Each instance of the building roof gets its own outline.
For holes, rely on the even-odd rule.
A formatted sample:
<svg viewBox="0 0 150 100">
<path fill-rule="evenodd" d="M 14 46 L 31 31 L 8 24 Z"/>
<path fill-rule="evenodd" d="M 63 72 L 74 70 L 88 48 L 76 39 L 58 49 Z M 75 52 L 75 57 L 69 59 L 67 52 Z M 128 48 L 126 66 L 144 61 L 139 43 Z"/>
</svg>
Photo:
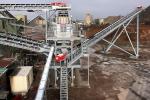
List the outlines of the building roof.
<svg viewBox="0 0 150 100">
<path fill-rule="evenodd" d="M 16 19 L 10 12 L 6 11 L 1 11 L 0 14 L 1 18 L 10 19 Z"/>
<path fill-rule="evenodd" d="M 122 16 L 109 16 L 103 20 L 105 21 L 103 22 L 110 24 L 111 24 L 120 19 Z"/>
<path fill-rule="evenodd" d="M 7 68 L 0 68 L 0 78 L 7 70 Z"/>
<path fill-rule="evenodd" d="M 10 75 L 13 76 L 27 76 L 30 72 L 32 70 L 32 66 L 21 66 L 15 69 L 15 71 Z"/>
<path fill-rule="evenodd" d="M 6 68 L 14 62 L 16 60 L 13 58 L 3 58 L 1 59 L 0 60 L 0 68 Z"/>
<path fill-rule="evenodd" d="M 35 20 L 45 20 L 42 16 L 38 16 L 36 17 L 29 22 L 28 25 L 32 24 Z"/>
<path fill-rule="evenodd" d="M 7 70 L 7 68 L 16 60 L 13 58 L 3 58 L 1 59 L 0 60 L 0 78 Z"/>
</svg>

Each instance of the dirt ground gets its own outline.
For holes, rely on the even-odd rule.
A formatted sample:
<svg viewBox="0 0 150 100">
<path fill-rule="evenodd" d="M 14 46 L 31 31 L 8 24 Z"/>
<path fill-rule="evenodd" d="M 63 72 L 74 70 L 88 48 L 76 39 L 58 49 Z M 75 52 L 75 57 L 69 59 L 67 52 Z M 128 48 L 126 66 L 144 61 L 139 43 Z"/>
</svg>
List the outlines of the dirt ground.
<svg viewBox="0 0 150 100">
<path fill-rule="evenodd" d="M 141 43 L 140 48 L 140 55 L 139 59 L 133 59 L 128 56 L 124 53 L 116 49 L 112 49 L 108 54 L 103 54 L 100 52 L 101 44 L 97 44 L 91 49 L 90 50 L 90 87 L 88 87 L 85 82 L 85 86 L 76 85 L 73 87 L 69 87 L 69 100 L 150 100 L 150 78 L 149 80 L 150 74 L 150 47 L 149 43 L 142 45 Z M 38 90 L 38 86 L 41 76 L 42 70 L 38 68 L 36 70 L 36 74 L 32 85 L 29 92 L 25 97 L 24 100 L 34 100 L 36 93 L 37 88 Z M 47 100 L 59 100 L 59 89 L 53 88 L 49 89 L 47 89 Z M 82 80 L 79 81 L 77 80 L 74 82 L 79 84 Z M 80 72 L 85 72 L 82 70 L 80 70 Z M 79 75 L 82 77 L 85 75 Z M 86 63 L 86 58 L 85 61 Z"/>
<path fill-rule="evenodd" d="M 69 87 L 69 100 L 150 100 L 149 96 L 150 92 L 150 85 L 149 87 L 150 80 L 148 79 L 150 75 L 150 47 L 149 43 L 146 45 L 141 45 L 140 54 L 140 55 L 139 59 L 134 59 L 124 55 L 126 55 L 126 54 L 115 49 L 110 52 L 106 55 L 107 54 L 102 54 L 98 48 L 99 48 L 100 44 L 98 44 L 94 46 L 94 50 L 91 50 L 90 59 L 90 65 L 91 63 L 90 70 L 90 87 L 78 86 L 73 87 Z M 59 100 L 59 89 L 51 89 L 47 91 L 48 100 Z M 91 51 L 95 51 L 93 52 L 91 52 Z"/>
<path fill-rule="evenodd" d="M 149 80 L 150 74 L 150 47 L 149 42 L 143 42 L 143 38 L 145 41 L 149 40 L 149 25 L 146 32 L 145 30 L 142 35 L 141 36 L 142 43 L 145 43 L 140 45 L 140 55 L 139 59 L 135 59 L 131 58 L 126 54 L 122 52 L 121 52 L 117 49 L 112 49 L 108 54 L 104 54 L 100 52 L 100 49 L 104 48 L 100 45 L 104 43 L 99 43 L 94 46 L 90 50 L 90 86 L 88 87 L 85 82 L 85 86 L 81 86 L 78 84 L 82 83 L 82 80 L 79 81 L 77 78 L 74 83 L 78 83 L 73 87 L 69 87 L 69 100 L 150 100 L 150 88 L 149 83 L 150 85 L 150 78 Z M 38 86 L 39 80 L 41 76 L 41 70 L 38 70 L 37 75 L 34 81 L 29 93 L 25 100 L 33 100 L 35 97 Z M 59 89 L 53 88 L 49 89 L 47 89 L 47 100 L 59 100 Z M 77 76 L 84 77 L 84 75 L 83 75 L 79 75 Z M 82 72 L 82 68 L 81 70 L 78 72 Z M 146 35 L 144 35 L 144 32 L 145 32 Z"/>
</svg>

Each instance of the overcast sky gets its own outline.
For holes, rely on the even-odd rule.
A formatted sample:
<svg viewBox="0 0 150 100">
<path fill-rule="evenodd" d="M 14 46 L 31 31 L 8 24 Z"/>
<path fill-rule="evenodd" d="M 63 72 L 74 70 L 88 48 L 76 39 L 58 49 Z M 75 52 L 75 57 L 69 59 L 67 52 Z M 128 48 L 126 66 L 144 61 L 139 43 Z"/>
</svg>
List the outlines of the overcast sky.
<svg viewBox="0 0 150 100">
<path fill-rule="evenodd" d="M 92 14 L 94 18 L 101 18 L 114 15 L 125 15 L 130 12 L 134 9 L 139 5 L 147 6 L 150 5 L 150 0 L 62 0 L 66 2 L 67 2 L 71 5 L 72 9 L 72 12 L 71 10 L 74 19 L 83 19 L 86 13 L 90 13 Z M 4 0 L 0 0 L 0 3 L 48 3 L 54 1 L 54 0 Z M 55 0 L 56 1 L 58 1 L 59 0 Z"/>
</svg>

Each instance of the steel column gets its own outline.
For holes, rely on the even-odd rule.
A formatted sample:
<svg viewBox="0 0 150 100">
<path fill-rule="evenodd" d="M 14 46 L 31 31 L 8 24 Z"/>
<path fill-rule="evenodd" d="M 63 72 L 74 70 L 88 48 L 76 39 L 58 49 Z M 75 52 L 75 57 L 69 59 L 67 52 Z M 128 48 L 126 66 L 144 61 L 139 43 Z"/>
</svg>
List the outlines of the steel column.
<svg viewBox="0 0 150 100">
<path fill-rule="evenodd" d="M 46 9 L 45 13 L 45 17 L 46 25 L 45 29 L 46 27 L 45 38 L 46 44 L 47 42 L 47 40 L 48 36 L 47 38 L 48 34 L 48 20 L 47 13 L 48 11 Z"/>
<path fill-rule="evenodd" d="M 57 88 L 57 68 L 54 68 L 55 73 L 54 71 L 55 75 L 55 80 L 54 87 Z"/>
<path fill-rule="evenodd" d="M 71 85 L 73 88 L 74 84 L 74 68 L 72 66 L 71 71 Z"/>
<path fill-rule="evenodd" d="M 89 88 L 90 86 L 90 82 L 89 81 L 90 81 L 89 77 L 90 77 L 89 73 L 90 63 L 90 57 L 88 53 L 88 86 Z"/>
<path fill-rule="evenodd" d="M 136 58 L 140 57 L 139 56 L 139 43 L 140 45 L 139 40 L 140 40 L 139 33 L 139 13 L 137 16 L 137 46 L 136 50 L 137 48 L 136 54 Z"/>
</svg>

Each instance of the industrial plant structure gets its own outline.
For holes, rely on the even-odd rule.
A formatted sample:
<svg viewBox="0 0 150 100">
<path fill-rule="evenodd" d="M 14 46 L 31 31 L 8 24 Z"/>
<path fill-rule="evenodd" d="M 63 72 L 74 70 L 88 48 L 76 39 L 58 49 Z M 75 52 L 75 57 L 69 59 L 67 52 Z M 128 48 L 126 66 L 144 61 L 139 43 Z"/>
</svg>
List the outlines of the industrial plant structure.
<svg viewBox="0 0 150 100">
<path fill-rule="evenodd" d="M 133 57 L 138 58 L 139 56 L 139 15 L 144 9 L 143 7 L 139 7 L 134 10 L 130 13 L 113 23 L 101 31 L 97 33 L 93 36 L 89 38 L 85 38 L 83 33 L 79 31 L 75 31 L 73 28 L 72 18 L 70 14 L 71 7 L 64 3 L 60 2 L 52 2 L 54 3 L 44 4 L 0 4 L 0 10 L 13 11 L 35 11 L 33 12 L 39 11 L 44 12 L 46 16 L 45 37 L 45 42 L 42 42 L 36 41 L 24 36 L 15 34 L 16 33 L 5 32 L 0 34 L 0 44 L 3 45 L 14 47 L 21 49 L 23 49 L 45 55 L 47 58 L 46 62 L 38 89 L 37 94 L 35 100 L 41 100 L 45 98 L 46 100 L 46 96 L 45 92 L 47 87 L 50 83 L 49 79 L 50 69 L 55 71 L 54 76 L 55 84 L 54 82 L 55 87 L 59 87 L 60 89 L 60 100 L 68 100 L 68 90 L 69 86 L 74 86 L 74 81 L 75 77 L 74 74 L 74 70 L 78 68 L 78 69 L 81 68 L 80 62 L 80 58 L 84 56 L 88 58 L 87 65 L 86 70 L 87 68 L 87 77 L 88 83 L 86 84 L 90 85 L 89 82 L 89 59 L 88 49 L 89 47 L 94 45 L 98 42 L 102 40 L 108 43 L 108 48 L 106 48 L 103 52 L 105 53 L 109 51 L 112 46 L 113 46 L 119 49 Z M 133 52 L 123 49 L 116 45 L 115 44 L 115 43 L 122 34 L 124 30 L 125 32 L 133 50 Z M 133 43 L 126 29 L 130 23 L 130 22 L 137 17 L 137 32 L 135 33 L 136 41 L 136 46 L 134 47 Z M 114 35 L 111 41 L 106 40 L 105 37 L 106 37 L 112 33 L 114 33 Z M 25 28 L 26 26 L 21 25 Z"/>
</svg>

